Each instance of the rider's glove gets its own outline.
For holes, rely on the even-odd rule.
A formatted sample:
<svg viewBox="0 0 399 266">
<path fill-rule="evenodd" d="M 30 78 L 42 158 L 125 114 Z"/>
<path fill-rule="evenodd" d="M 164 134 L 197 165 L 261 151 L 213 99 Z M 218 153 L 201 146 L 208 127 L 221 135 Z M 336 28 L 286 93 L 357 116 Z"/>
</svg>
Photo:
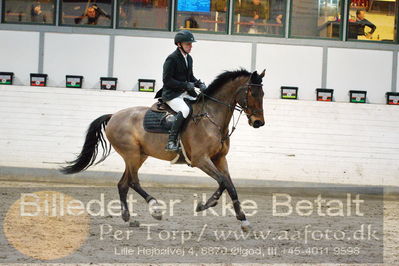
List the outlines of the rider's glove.
<svg viewBox="0 0 399 266">
<path fill-rule="evenodd" d="M 207 85 L 206 87 L 205 83 L 201 83 L 199 86 L 200 91 L 203 92 L 207 89 Z"/>
<path fill-rule="evenodd" d="M 197 92 L 196 94 L 194 87 L 195 89 L 195 87 L 194 83 L 190 82 L 187 82 L 187 87 L 186 85 L 187 89 L 186 90 L 189 95 L 193 97 L 197 97 Z"/>
<path fill-rule="evenodd" d="M 201 91 L 202 92 L 204 92 L 207 88 L 207 87 L 204 82 L 200 81 L 202 80 L 197 80 L 195 84 L 195 87 L 199 88 Z"/>
<path fill-rule="evenodd" d="M 187 91 L 192 90 L 194 90 L 195 86 L 193 82 L 186 82 L 186 89 Z"/>
</svg>

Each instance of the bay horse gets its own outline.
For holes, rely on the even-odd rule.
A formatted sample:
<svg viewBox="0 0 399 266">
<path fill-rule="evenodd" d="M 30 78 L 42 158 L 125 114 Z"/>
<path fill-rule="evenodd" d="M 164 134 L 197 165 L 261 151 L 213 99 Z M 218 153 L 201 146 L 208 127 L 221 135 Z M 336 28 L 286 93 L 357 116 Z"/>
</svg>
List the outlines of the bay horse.
<svg viewBox="0 0 399 266">
<path fill-rule="evenodd" d="M 259 75 L 256 70 L 252 73 L 241 69 L 234 71 L 227 71 L 219 75 L 200 96 L 201 100 L 192 104 L 192 116 L 186 119 L 184 128 L 180 135 L 180 141 L 184 148 L 185 155 L 190 162 L 191 166 L 198 168 L 217 181 L 219 187 L 205 203 L 198 203 L 196 211 L 202 211 L 216 205 L 223 192 L 227 190 L 233 204 L 237 219 L 241 222 L 241 229 L 247 232 L 250 228 L 250 224 L 241 208 L 237 193 L 229 172 L 226 158 L 230 145 L 229 124 L 235 109 L 245 113 L 250 126 L 258 128 L 264 125 L 262 80 L 265 74 L 265 70 Z M 126 201 L 129 188 L 134 190 L 145 199 L 148 204 L 157 206 L 157 201 L 142 188 L 139 181 L 138 171 L 148 156 L 172 162 L 178 153 L 164 150 L 168 135 L 148 132 L 143 128 L 143 120 L 148 107 L 132 107 L 120 111 L 114 114 L 106 114 L 93 121 L 88 128 L 84 144 L 81 152 L 74 161 L 68 162 L 67 166 L 60 168 L 64 174 L 72 174 L 85 170 L 95 162 L 98 152 L 98 144 L 101 144 L 103 151 L 102 157 L 98 163 L 103 161 L 110 153 L 111 146 L 117 151 L 124 160 L 126 167 L 123 175 L 117 185 L 121 203 L 122 218 L 126 223 L 130 217 L 127 201 Z M 150 215 L 159 220 L 163 217 L 160 211 L 155 210 Z M 105 130 L 106 136 L 110 144 L 107 143 L 101 130 Z"/>
</svg>

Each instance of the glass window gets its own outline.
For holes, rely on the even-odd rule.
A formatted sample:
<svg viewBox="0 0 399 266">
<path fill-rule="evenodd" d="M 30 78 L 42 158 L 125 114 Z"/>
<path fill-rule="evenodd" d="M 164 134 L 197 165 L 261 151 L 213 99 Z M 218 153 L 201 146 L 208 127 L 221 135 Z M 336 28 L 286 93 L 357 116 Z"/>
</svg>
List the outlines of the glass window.
<svg viewBox="0 0 399 266">
<path fill-rule="evenodd" d="M 351 0 L 350 4 L 348 20 L 348 40 L 361 40 L 384 41 L 394 41 L 396 38 L 396 24 L 397 14 L 395 15 L 397 0 L 370 0 L 372 1 L 364 0 Z"/>
<path fill-rule="evenodd" d="M 62 0 L 60 17 L 62 25 L 74 25 L 97 26 L 103 26 L 110 27 L 112 24 L 112 0 L 104 0 L 92 1 L 88 0 L 84 1 L 80 0 Z"/>
<path fill-rule="evenodd" d="M 119 16 L 118 27 L 123 28 L 155 29 L 165 30 L 169 29 L 169 23 L 170 0 L 120 0 L 119 3 Z"/>
<path fill-rule="evenodd" d="M 339 39 L 341 30 L 341 0 L 293 0 L 292 4 L 291 29 L 291 36 L 302 37 L 327 38 Z"/>
<path fill-rule="evenodd" d="M 286 0 L 236 0 L 234 6 L 234 20 L 233 31 L 234 33 L 253 34 L 258 34 L 277 35 L 281 36 L 284 35 L 285 16 L 286 8 Z"/>
<path fill-rule="evenodd" d="M 5 0 L 3 3 L 3 22 L 18 23 L 24 23 L 47 24 L 54 24 L 55 20 L 54 10 L 55 0 L 43 0 L 39 1 L 35 0 Z"/>
<path fill-rule="evenodd" d="M 200 31 L 215 32 L 227 32 L 228 17 L 229 1 L 227 0 L 177 0 L 176 15 L 176 30 L 187 29 Z"/>
</svg>

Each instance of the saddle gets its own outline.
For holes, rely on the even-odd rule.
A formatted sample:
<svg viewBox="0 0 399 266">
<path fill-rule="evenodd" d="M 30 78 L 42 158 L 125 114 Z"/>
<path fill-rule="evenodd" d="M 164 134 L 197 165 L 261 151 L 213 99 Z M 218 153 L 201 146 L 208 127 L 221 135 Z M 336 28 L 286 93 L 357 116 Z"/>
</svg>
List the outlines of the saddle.
<svg viewBox="0 0 399 266">
<path fill-rule="evenodd" d="M 147 132 L 156 133 L 168 134 L 174 121 L 174 116 L 176 113 L 172 108 L 160 99 L 158 99 L 158 102 L 154 103 L 150 108 L 145 114 L 143 122 L 143 127 Z M 190 109 L 189 117 L 191 116 L 192 110 L 191 103 L 193 102 L 188 99 L 184 99 Z"/>
<path fill-rule="evenodd" d="M 154 103 L 150 108 L 151 111 L 161 113 L 169 113 L 173 115 L 177 114 L 176 113 L 169 105 L 165 103 L 160 99 L 159 98 L 158 102 Z"/>
</svg>

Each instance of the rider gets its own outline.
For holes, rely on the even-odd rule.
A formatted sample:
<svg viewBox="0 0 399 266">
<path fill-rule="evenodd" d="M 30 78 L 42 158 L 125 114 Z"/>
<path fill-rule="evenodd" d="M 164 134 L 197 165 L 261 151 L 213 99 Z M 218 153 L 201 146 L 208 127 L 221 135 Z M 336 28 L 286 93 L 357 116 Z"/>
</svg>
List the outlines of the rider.
<svg viewBox="0 0 399 266">
<path fill-rule="evenodd" d="M 187 30 L 181 30 L 175 36 L 174 41 L 177 48 L 173 53 L 168 56 L 163 65 L 163 88 L 157 93 L 156 97 L 162 97 L 163 102 L 167 103 L 177 114 L 175 115 L 175 119 L 171 128 L 167 144 L 165 148 L 168 151 L 176 151 L 179 149 L 178 142 L 178 135 L 185 119 L 189 115 L 190 109 L 184 100 L 186 98 L 193 100 L 197 95 L 194 89 L 196 87 L 202 91 L 206 89 L 206 87 L 204 83 L 194 77 L 192 68 L 193 64 L 192 58 L 189 54 L 192 48 L 192 43 L 196 41 L 192 33 Z"/>
</svg>

